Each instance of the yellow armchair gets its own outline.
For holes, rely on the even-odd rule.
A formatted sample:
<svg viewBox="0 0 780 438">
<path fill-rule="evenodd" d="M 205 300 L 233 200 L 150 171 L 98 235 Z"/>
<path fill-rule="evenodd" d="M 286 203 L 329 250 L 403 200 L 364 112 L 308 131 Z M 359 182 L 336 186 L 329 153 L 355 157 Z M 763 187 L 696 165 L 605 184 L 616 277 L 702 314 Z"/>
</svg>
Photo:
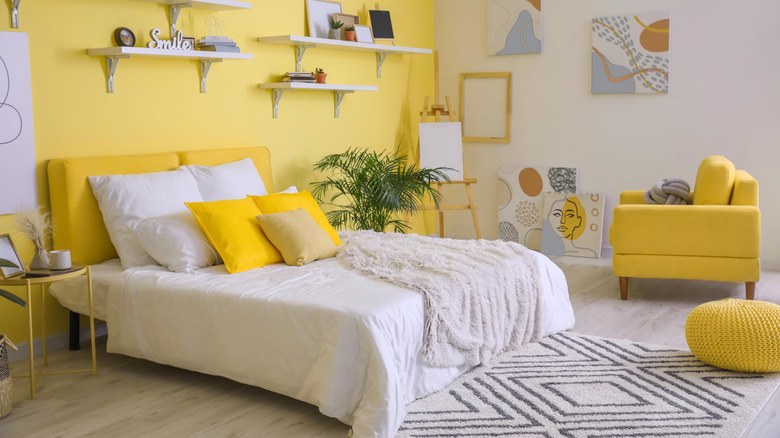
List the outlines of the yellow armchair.
<svg viewBox="0 0 780 438">
<path fill-rule="evenodd" d="M 671 278 L 742 282 L 746 284 L 746 298 L 753 300 L 756 283 L 760 276 L 760 211 L 758 207 L 758 182 L 745 171 L 734 169 L 734 165 L 724 157 L 714 156 L 705 159 L 699 167 L 693 194 L 693 205 L 669 205 L 647 204 L 643 197 L 644 191 L 629 191 L 621 193 L 619 205 L 614 209 L 609 241 L 613 247 L 613 271 L 619 279 L 621 299 L 627 299 L 628 278 Z"/>
</svg>

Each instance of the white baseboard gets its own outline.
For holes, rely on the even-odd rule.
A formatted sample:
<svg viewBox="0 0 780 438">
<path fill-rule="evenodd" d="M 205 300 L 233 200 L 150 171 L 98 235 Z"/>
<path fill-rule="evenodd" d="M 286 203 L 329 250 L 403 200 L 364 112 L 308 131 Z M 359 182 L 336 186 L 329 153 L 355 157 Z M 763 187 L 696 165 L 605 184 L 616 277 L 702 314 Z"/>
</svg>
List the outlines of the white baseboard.
<svg viewBox="0 0 780 438">
<path fill-rule="evenodd" d="M 67 349 L 69 345 L 69 332 L 58 333 L 47 337 L 47 347 L 49 352 L 58 350 Z M 18 348 L 18 352 L 8 348 L 8 355 L 9 361 L 23 360 L 29 358 L 29 342 L 20 343 L 16 340 L 12 340 Z M 89 343 L 90 339 L 90 334 L 89 325 L 83 326 L 80 327 L 80 343 Z M 95 336 L 98 337 L 107 335 L 107 327 L 105 322 L 95 322 Z M 34 352 L 36 356 L 41 355 L 43 350 L 42 339 L 38 339 L 34 341 Z"/>
</svg>

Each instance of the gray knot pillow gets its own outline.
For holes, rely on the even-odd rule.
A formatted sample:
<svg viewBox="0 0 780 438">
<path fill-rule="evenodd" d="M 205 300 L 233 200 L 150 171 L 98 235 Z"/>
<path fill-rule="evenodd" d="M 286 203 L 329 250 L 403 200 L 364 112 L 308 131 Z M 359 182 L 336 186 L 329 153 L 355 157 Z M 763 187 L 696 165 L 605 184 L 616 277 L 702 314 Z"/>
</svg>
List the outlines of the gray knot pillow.
<svg viewBox="0 0 780 438">
<path fill-rule="evenodd" d="M 644 201 L 648 204 L 683 205 L 691 204 L 692 199 L 689 184 L 683 180 L 670 178 L 659 181 L 649 190 L 644 195 Z"/>
</svg>

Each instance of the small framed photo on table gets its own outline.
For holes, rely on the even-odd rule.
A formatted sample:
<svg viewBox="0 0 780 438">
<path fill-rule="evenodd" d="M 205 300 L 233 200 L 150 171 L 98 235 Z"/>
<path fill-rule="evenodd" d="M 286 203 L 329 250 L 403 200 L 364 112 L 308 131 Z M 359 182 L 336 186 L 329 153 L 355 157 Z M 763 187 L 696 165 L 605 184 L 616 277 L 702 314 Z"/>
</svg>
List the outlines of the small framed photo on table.
<svg viewBox="0 0 780 438">
<path fill-rule="evenodd" d="M 370 26 L 364 25 L 355 25 L 356 39 L 357 42 L 368 43 L 375 43 L 373 38 L 372 33 Z"/>
<path fill-rule="evenodd" d="M 0 266 L 0 271 L 3 279 L 11 278 L 12 277 L 23 274 L 25 270 L 24 266 L 14 245 L 9 234 L 0 235 Z"/>
</svg>

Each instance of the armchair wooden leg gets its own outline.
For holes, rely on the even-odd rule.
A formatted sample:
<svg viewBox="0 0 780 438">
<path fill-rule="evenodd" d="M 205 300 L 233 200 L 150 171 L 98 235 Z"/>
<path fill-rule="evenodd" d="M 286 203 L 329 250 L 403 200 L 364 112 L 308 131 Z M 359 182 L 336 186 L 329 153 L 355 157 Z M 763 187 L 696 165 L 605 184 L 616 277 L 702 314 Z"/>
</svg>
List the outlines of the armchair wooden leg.
<svg viewBox="0 0 780 438">
<path fill-rule="evenodd" d="M 621 300 L 627 300 L 628 277 L 619 277 Z"/>
<path fill-rule="evenodd" d="M 746 295 L 746 299 L 749 300 L 754 300 L 755 289 L 756 283 L 754 282 L 746 282 L 745 285 Z"/>
</svg>

